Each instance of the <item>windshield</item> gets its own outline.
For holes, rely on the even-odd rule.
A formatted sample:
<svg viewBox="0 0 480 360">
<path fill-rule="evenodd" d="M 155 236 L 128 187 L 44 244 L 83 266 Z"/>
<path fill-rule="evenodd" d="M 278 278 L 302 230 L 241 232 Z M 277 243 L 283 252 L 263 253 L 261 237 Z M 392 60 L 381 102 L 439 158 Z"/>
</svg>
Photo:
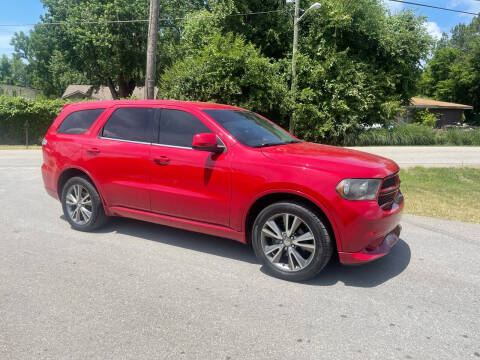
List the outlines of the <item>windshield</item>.
<svg viewBox="0 0 480 360">
<path fill-rule="evenodd" d="M 216 121 L 240 142 L 244 145 L 251 147 L 259 147 L 279 145 L 300 142 L 278 126 L 268 121 L 259 115 L 249 111 L 237 110 L 207 110 L 202 110 Z"/>
</svg>

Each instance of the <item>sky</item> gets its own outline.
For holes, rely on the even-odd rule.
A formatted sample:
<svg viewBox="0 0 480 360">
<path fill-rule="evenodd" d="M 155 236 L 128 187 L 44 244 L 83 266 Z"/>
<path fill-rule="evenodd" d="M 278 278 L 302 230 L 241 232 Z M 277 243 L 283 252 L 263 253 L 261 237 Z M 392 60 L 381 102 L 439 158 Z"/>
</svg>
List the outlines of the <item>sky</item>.
<svg viewBox="0 0 480 360">
<path fill-rule="evenodd" d="M 44 11 L 40 0 L 0 0 L 0 32 L 0 54 L 5 54 L 10 55 L 13 51 L 13 47 L 9 44 L 12 36 L 16 31 L 22 31 L 27 32 L 33 27 L 29 26 L 12 26 L 15 24 L 29 24 L 36 23 Z M 468 23 L 472 20 L 473 16 L 420 7 L 392 2 L 388 0 L 383 0 L 386 6 L 390 8 L 393 12 L 400 11 L 405 8 L 413 9 L 419 15 L 423 15 L 427 17 L 427 29 L 432 36 L 439 38 L 443 32 L 449 32 L 452 27 L 459 23 Z M 476 13 L 480 13 L 480 1 L 472 0 L 409 0 L 412 1 L 437 6 L 468 11 Z"/>
<path fill-rule="evenodd" d="M 42 3 L 38 0 L 0 0 L 0 25 L 11 24 L 21 24 L 34 23 L 38 22 L 40 15 L 44 13 Z M 5 54 L 9 55 L 13 52 L 13 48 L 9 45 L 11 38 L 15 32 L 22 31 L 27 32 L 33 27 L 24 27 L 0 26 L 0 55 Z"/>
<path fill-rule="evenodd" d="M 454 26 L 460 23 L 470 23 L 474 16 L 471 15 L 455 13 L 441 10 L 402 4 L 386 0 L 383 0 L 386 6 L 390 8 L 394 12 L 407 8 L 412 9 L 419 15 L 427 16 L 427 29 L 432 36 L 437 39 L 441 37 L 442 32 L 449 33 Z M 472 0 L 409 0 L 410 2 L 414 2 L 441 7 L 477 13 L 480 13 L 480 1 Z"/>
</svg>

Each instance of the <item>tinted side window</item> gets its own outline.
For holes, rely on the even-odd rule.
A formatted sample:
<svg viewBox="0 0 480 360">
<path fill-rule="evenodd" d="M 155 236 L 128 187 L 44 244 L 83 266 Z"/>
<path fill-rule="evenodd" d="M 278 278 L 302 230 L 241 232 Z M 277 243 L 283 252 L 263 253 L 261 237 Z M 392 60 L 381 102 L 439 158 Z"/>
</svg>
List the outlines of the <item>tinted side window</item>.
<svg viewBox="0 0 480 360">
<path fill-rule="evenodd" d="M 83 110 L 74 112 L 68 115 L 63 121 L 57 130 L 57 133 L 70 134 L 81 134 L 85 133 L 105 109 L 91 109 L 89 110 Z"/>
<path fill-rule="evenodd" d="M 194 135 L 200 133 L 211 133 L 212 131 L 196 117 L 184 111 L 168 109 L 162 109 L 160 124 L 159 144 L 187 147 L 191 147 L 193 138 Z"/>
<path fill-rule="evenodd" d="M 152 108 L 119 108 L 110 117 L 104 126 L 102 134 L 103 137 L 125 140 L 143 142 L 152 142 L 153 133 L 152 122 L 153 115 L 155 110 Z"/>
</svg>

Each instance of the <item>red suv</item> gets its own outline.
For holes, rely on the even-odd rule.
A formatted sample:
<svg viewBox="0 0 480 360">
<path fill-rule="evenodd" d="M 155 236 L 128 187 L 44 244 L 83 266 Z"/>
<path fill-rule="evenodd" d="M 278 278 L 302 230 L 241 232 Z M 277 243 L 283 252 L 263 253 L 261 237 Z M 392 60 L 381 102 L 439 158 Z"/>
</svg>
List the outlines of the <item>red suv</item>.
<svg viewBox="0 0 480 360">
<path fill-rule="evenodd" d="M 357 151 L 301 141 L 262 116 L 247 110 L 231 106 L 206 103 L 150 100 L 91 102 L 66 105 L 49 130 L 42 143 L 44 160 L 42 171 L 46 192 L 61 201 L 66 218 L 75 230 L 91 231 L 104 224 L 109 216 L 123 216 L 232 239 L 244 243 L 251 243 L 258 258 L 273 275 L 285 279 L 299 281 L 313 278 L 326 264 L 335 252 L 343 264 L 356 264 L 370 261 L 386 255 L 399 238 L 403 197 L 399 189 L 398 165 L 391 160 Z"/>
</svg>

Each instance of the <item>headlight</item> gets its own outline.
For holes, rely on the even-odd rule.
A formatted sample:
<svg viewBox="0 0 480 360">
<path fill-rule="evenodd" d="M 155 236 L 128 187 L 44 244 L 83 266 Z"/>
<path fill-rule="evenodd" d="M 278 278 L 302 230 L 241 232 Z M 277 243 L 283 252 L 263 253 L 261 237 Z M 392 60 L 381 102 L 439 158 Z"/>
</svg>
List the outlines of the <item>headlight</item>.
<svg viewBox="0 0 480 360">
<path fill-rule="evenodd" d="M 336 186 L 336 190 L 341 197 L 348 200 L 371 200 L 376 199 L 377 194 L 381 179 L 344 179 Z"/>
</svg>

